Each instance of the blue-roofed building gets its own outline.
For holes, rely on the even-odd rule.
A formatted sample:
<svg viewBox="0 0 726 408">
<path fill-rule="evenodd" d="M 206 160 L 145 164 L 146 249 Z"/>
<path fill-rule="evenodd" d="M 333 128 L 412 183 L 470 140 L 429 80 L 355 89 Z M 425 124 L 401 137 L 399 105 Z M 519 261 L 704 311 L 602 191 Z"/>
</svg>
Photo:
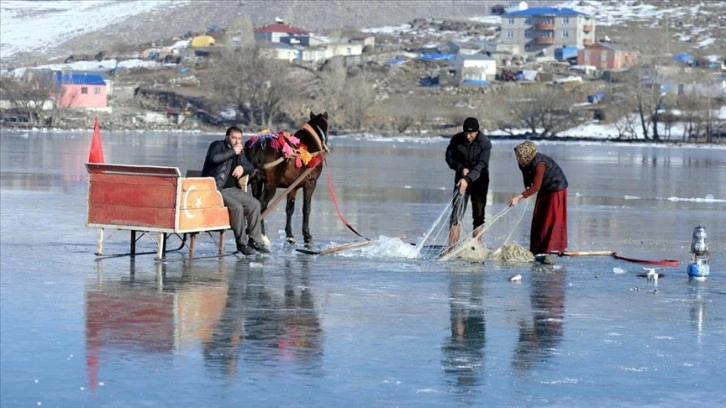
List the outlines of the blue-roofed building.
<svg viewBox="0 0 726 408">
<path fill-rule="evenodd" d="M 85 108 L 104 109 L 108 107 L 107 101 L 108 89 L 107 83 L 102 74 L 90 73 L 82 73 L 58 71 L 54 73 L 56 83 L 63 89 L 62 95 L 59 95 L 59 103 L 61 107 L 76 108 Z"/>
<path fill-rule="evenodd" d="M 592 16 L 567 8 L 538 7 L 509 12 L 502 15 L 500 41 L 504 44 L 514 47 L 520 47 L 526 54 L 542 55 L 554 57 L 554 50 L 563 47 L 575 47 L 579 49 L 595 43 L 595 21 Z"/>
</svg>

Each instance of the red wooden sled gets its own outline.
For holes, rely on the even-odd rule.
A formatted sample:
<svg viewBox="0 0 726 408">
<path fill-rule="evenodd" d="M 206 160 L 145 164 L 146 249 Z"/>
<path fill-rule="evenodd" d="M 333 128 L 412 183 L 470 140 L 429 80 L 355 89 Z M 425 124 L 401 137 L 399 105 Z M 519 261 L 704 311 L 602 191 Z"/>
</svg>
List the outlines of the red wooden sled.
<svg viewBox="0 0 726 408">
<path fill-rule="evenodd" d="M 224 231 L 230 228 L 228 212 L 212 177 L 182 177 L 178 168 L 168 167 L 89 163 L 86 166 L 89 176 L 88 207 L 86 226 L 99 228 L 99 234 L 96 255 L 103 256 L 104 229 L 131 230 L 131 246 L 129 255 L 136 255 L 136 233 L 147 234 L 153 232 L 158 233 L 156 257 L 162 259 L 166 251 L 165 241 L 168 236 L 173 234 L 182 236 L 182 244 L 179 249 L 186 245 L 189 247 L 189 258 L 194 257 L 195 236 L 201 232 L 216 232 L 220 234 L 217 243 L 220 255 L 224 253 Z"/>
</svg>

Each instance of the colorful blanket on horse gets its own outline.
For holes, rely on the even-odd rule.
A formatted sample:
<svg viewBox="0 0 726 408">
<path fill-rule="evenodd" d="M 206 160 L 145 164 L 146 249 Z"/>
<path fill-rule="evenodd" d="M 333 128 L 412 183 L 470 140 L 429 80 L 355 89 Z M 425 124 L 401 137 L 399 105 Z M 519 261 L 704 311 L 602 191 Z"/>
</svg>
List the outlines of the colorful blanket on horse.
<svg viewBox="0 0 726 408">
<path fill-rule="evenodd" d="M 245 148 L 249 148 L 254 145 L 259 144 L 264 148 L 267 144 L 272 149 L 280 153 L 286 159 L 291 158 L 295 158 L 295 166 L 298 168 L 304 166 L 312 168 L 318 165 L 323 157 L 317 153 L 310 153 L 308 147 L 292 134 L 287 132 L 281 131 L 274 133 L 265 130 L 249 138 L 245 143 Z"/>
</svg>

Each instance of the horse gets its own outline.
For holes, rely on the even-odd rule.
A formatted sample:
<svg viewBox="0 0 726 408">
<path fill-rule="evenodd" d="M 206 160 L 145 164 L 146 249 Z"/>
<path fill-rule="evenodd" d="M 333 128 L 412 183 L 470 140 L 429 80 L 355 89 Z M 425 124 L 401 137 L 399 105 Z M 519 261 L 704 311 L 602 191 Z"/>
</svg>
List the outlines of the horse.
<svg viewBox="0 0 726 408">
<path fill-rule="evenodd" d="M 291 222 L 294 211 L 297 190 L 303 188 L 303 214 L 302 231 L 305 244 L 310 245 L 314 241 L 309 229 L 311 201 L 318 179 L 322 172 L 324 157 L 330 151 L 327 146 L 328 128 L 328 112 L 317 114 L 310 112 L 310 119 L 290 138 L 284 133 L 258 135 L 246 140 L 244 151 L 247 158 L 257 169 L 249 181 L 252 193 L 260 202 L 263 216 L 277 189 L 294 187 L 287 193 L 285 234 L 288 243 L 294 244 L 296 240 L 292 232 Z M 262 233 L 265 234 L 264 219 L 262 225 Z"/>
</svg>

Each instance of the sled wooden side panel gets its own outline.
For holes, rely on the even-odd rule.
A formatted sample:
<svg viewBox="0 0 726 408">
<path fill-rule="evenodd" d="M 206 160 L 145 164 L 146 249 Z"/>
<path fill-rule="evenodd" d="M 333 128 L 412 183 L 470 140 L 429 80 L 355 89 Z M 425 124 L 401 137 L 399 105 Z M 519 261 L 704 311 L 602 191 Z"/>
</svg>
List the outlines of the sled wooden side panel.
<svg viewBox="0 0 726 408">
<path fill-rule="evenodd" d="M 198 232 L 213 231 L 220 231 L 219 248 L 221 254 L 224 244 L 224 231 L 230 228 L 228 211 L 212 177 L 191 177 L 183 178 L 178 168 L 168 167 L 87 163 L 86 167 L 89 175 L 89 182 L 86 226 L 101 228 L 100 232 L 97 255 L 101 255 L 103 244 L 103 228 L 112 228 L 132 231 L 131 254 L 135 253 L 134 237 L 136 232 L 147 232 L 154 231 L 160 234 L 158 241 L 158 257 L 162 257 L 166 250 L 164 242 L 167 234 L 184 234 L 183 245 L 189 235 L 190 257 L 193 257 L 195 236 Z"/>
<path fill-rule="evenodd" d="M 180 217 L 178 231 L 229 229 L 229 218 L 227 209 L 224 206 L 222 197 L 217 189 L 213 178 L 208 177 L 204 178 L 185 178 L 181 179 Z"/>
</svg>

